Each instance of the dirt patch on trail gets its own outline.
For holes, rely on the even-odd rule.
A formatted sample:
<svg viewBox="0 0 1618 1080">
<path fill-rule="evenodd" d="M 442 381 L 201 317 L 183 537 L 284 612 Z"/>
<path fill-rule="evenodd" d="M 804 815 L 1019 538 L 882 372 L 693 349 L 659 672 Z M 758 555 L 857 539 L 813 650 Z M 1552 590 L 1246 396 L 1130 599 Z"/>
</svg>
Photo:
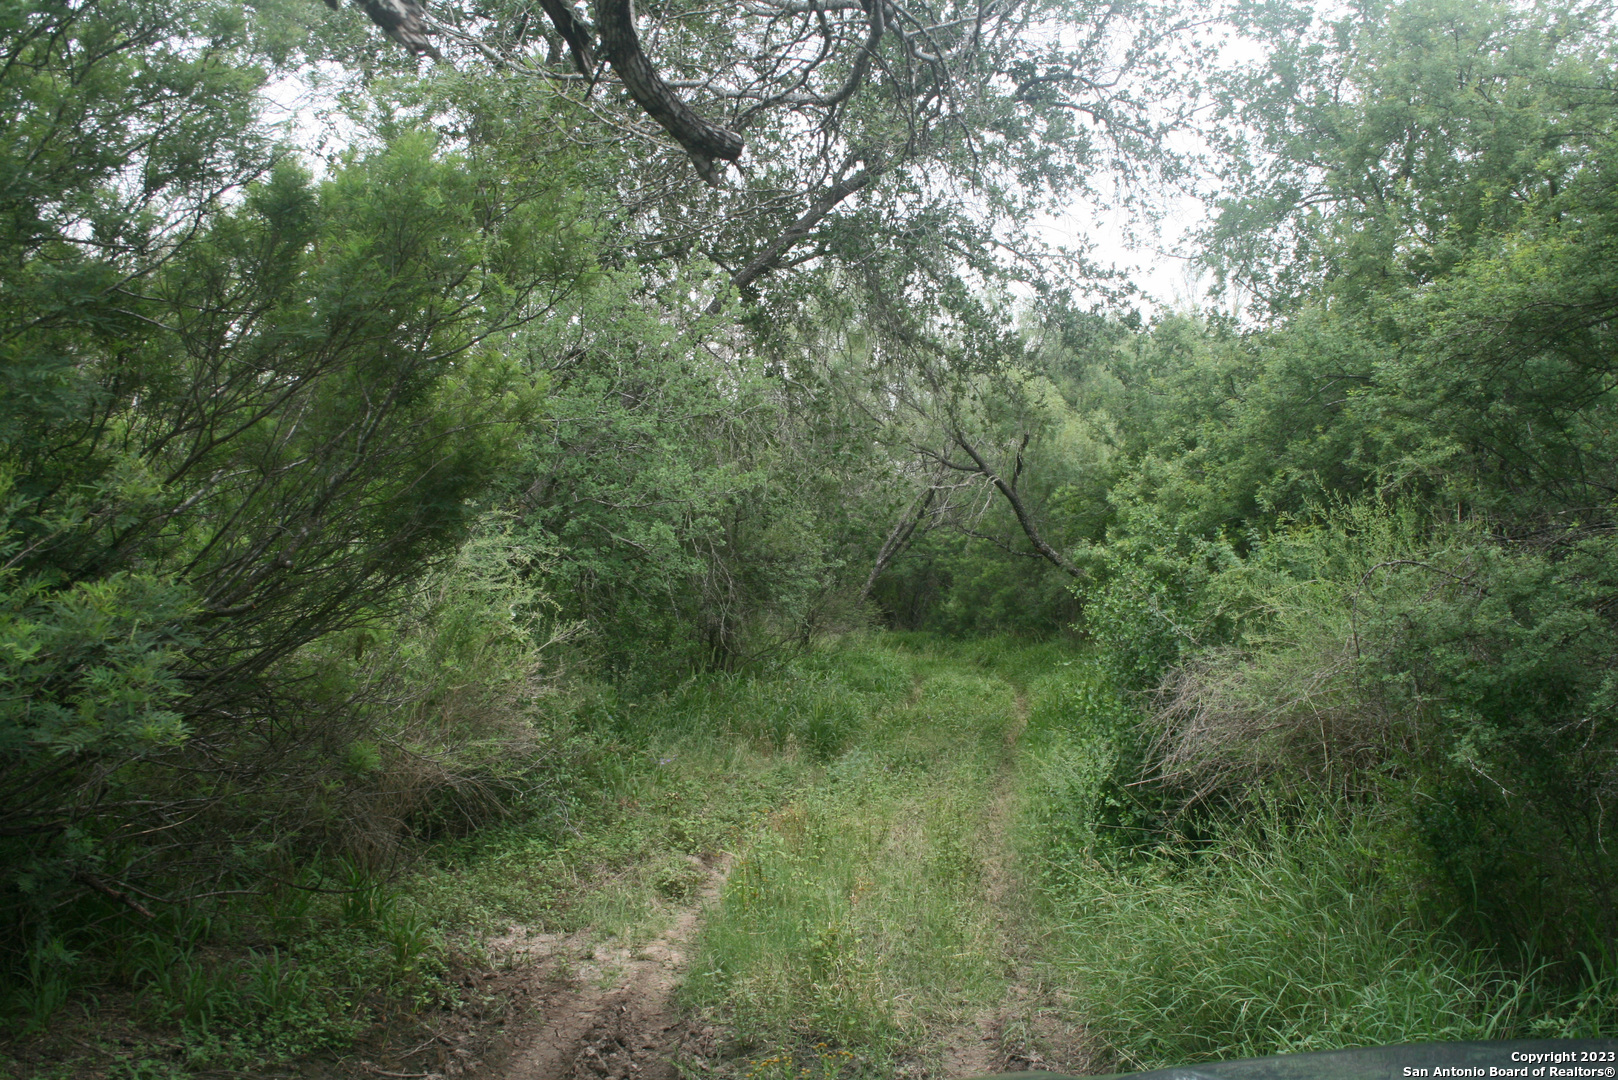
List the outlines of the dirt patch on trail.
<svg viewBox="0 0 1618 1080">
<path fill-rule="evenodd" d="M 716 901 L 729 867 L 728 856 L 700 861 L 705 874 L 692 902 L 677 913 L 670 926 L 654 939 L 633 949 L 590 946 L 587 935 L 511 935 L 490 943 L 490 949 L 518 968 L 508 977 L 520 984 L 507 989 L 528 1002 L 484 1061 L 451 1072 L 477 1080 L 678 1080 L 674 1059 L 703 1033 L 690 1031 L 674 1007 L 673 995 L 681 981 L 704 909 Z"/>
</svg>

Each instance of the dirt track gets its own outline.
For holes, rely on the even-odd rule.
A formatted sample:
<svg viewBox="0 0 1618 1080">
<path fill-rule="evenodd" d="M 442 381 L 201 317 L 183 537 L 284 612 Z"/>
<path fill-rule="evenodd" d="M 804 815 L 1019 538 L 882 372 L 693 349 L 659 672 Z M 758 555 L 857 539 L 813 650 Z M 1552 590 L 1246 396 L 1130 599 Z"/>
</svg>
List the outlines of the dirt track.
<svg viewBox="0 0 1618 1080">
<path fill-rule="evenodd" d="M 465 1075 L 483 1080 L 677 1080 L 675 1057 L 700 1058 L 712 1035 L 683 1024 L 672 1002 L 704 909 L 717 901 L 730 861 L 720 857 L 704 864 L 707 876 L 691 904 L 680 911 L 662 934 L 634 950 L 587 949 L 582 935 L 509 936 L 491 945 L 518 967 L 523 986 L 513 988 L 529 1002 L 525 1018 L 506 1032 L 507 1051 L 500 1062 L 467 1071 Z"/>
<path fill-rule="evenodd" d="M 370 1077 L 451 1080 L 669 1080 L 733 1067 L 723 1055 L 729 1035 L 681 1012 L 674 1003 L 705 915 L 717 904 L 731 864 L 729 855 L 691 861 L 695 886 L 658 935 L 633 947 L 601 943 L 587 930 L 567 935 L 513 931 L 484 944 L 499 970 L 478 975 L 493 1000 L 508 1003 L 480 1019 L 464 1015 L 460 1033 L 401 1056 L 389 1069 L 363 1063 Z M 998 773 L 977 825 L 974 846 L 983 867 L 983 910 L 993 924 L 994 954 L 1004 959 L 1005 997 L 950 1027 L 934 1030 L 923 1053 L 898 1065 L 896 1076 L 949 1080 L 1019 1070 L 1088 1071 L 1089 1057 L 1082 1028 L 1074 1023 L 1061 991 L 1045 983 L 1036 956 L 1035 927 L 1027 920 L 1010 834 L 1017 812 L 1017 748 L 1027 720 L 1027 703 L 1019 693 L 1013 720 L 1005 729 Z"/>
</svg>

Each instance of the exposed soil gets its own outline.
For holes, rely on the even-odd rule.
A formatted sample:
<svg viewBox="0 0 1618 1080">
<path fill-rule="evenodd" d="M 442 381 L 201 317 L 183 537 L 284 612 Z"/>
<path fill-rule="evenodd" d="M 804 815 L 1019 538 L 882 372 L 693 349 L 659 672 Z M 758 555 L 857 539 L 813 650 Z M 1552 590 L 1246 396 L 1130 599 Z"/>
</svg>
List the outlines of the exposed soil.
<svg viewBox="0 0 1618 1080">
<path fill-rule="evenodd" d="M 703 1034 L 684 1025 L 672 1002 L 704 909 L 716 901 L 729 866 L 728 858 L 704 861 L 705 878 L 690 904 L 679 911 L 665 932 L 635 950 L 590 948 L 584 935 L 512 935 L 490 944 L 491 949 L 519 967 L 516 977 L 526 981 L 527 1009 L 505 1033 L 504 1050 L 497 1059 L 463 1073 L 478 1080 L 677 1080 L 673 1059 L 702 1049 Z"/>
</svg>

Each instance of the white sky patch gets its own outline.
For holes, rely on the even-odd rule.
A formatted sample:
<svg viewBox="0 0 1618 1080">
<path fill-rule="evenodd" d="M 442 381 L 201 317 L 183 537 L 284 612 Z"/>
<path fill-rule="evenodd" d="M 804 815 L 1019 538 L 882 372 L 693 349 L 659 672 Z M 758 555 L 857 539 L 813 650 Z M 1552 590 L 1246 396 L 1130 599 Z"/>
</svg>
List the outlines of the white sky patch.
<svg viewBox="0 0 1618 1080">
<path fill-rule="evenodd" d="M 1206 204 L 1190 195 L 1178 195 L 1165 201 L 1156 230 L 1146 227 L 1129 210 L 1076 204 L 1059 216 L 1046 216 L 1034 224 L 1032 232 L 1052 245 L 1070 248 L 1088 247 L 1090 259 L 1101 267 L 1122 271 L 1143 294 L 1135 305 L 1145 318 L 1162 313 L 1207 310 L 1206 278 L 1190 256 L 1189 236 L 1209 216 Z M 1143 235 L 1156 232 L 1155 238 Z"/>
<path fill-rule="evenodd" d="M 272 80 L 262 91 L 265 121 L 282 128 L 289 145 L 293 147 L 316 177 L 325 177 L 334 158 L 360 140 L 360 131 L 338 106 L 338 98 L 342 85 L 351 75 L 341 65 L 327 61 L 305 67 Z"/>
<path fill-rule="evenodd" d="M 1220 312 L 1241 318 L 1247 299 L 1238 289 L 1221 298 L 1209 295 L 1214 280 L 1200 263 L 1195 234 L 1210 222 L 1219 193 L 1205 171 L 1192 181 L 1205 189 L 1197 195 L 1183 189 L 1133 193 L 1156 211 L 1156 222 L 1146 222 L 1144 213 L 1122 208 L 1101 211 L 1081 205 L 1072 206 L 1066 214 L 1039 224 L 1053 242 L 1072 243 L 1076 236 L 1088 236 L 1092 244 L 1092 257 L 1098 264 L 1124 270 L 1144 296 L 1139 306 L 1142 316 Z M 1214 67 L 1226 71 L 1261 64 L 1267 56 L 1264 44 L 1227 26 Z M 1201 132 L 1182 128 L 1169 137 L 1170 149 L 1193 159 L 1208 160 L 1212 154 Z M 1333 0 L 1316 0 L 1322 13 L 1332 8 Z"/>
</svg>

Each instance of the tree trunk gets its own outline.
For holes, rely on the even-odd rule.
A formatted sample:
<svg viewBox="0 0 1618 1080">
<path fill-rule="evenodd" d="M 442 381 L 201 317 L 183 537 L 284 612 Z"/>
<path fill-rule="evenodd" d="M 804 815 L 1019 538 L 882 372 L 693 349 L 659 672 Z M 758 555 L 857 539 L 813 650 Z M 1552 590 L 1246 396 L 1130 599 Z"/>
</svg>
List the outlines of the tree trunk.
<svg viewBox="0 0 1618 1080">
<path fill-rule="evenodd" d="M 858 599 L 861 604 L 867 601 L 877 579 L 887 567 L 906 547 L 937 494 L 937 486 L 931 486 L 919 501 L 896 523 L 888 535 L 860 592 Z"/>
</svg>

